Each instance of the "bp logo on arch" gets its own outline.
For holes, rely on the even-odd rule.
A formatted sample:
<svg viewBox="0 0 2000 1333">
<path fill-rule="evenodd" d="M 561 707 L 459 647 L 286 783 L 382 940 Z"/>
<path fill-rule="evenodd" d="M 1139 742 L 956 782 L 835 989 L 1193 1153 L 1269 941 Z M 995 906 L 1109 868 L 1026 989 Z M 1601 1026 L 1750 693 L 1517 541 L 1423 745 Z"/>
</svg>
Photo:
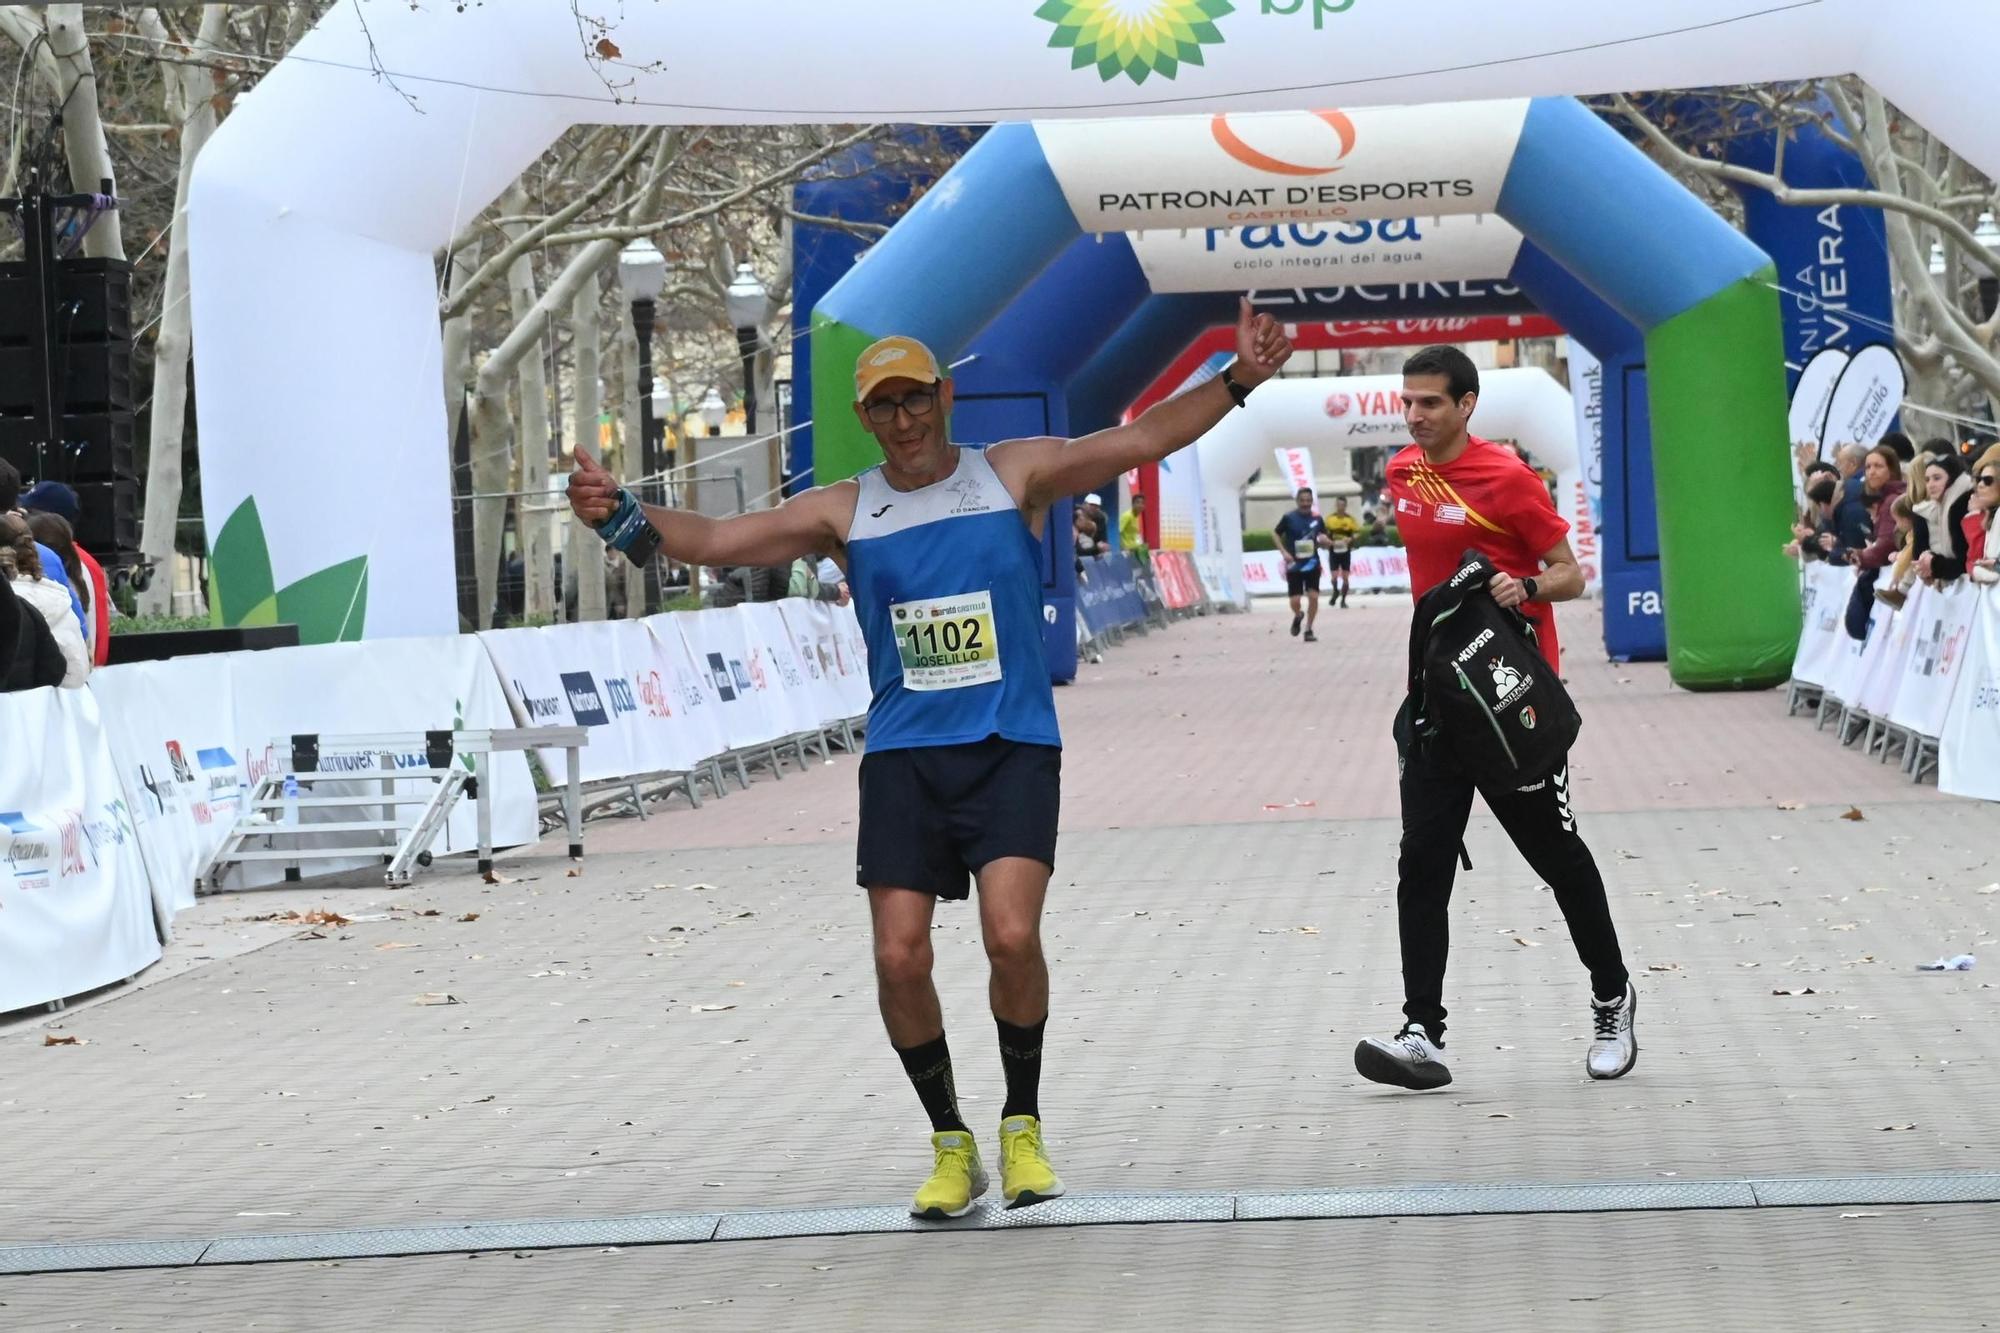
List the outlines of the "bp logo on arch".
<svg viewBox="0 0 2000 1333">
<path fill-rule="evenodd" d="M 1070 48 L 1072 69 L 1095 68 L 1104 83 L 1121 76 L 1140 86 L 1152 75 L 1174 80 L 1182 65 L 1204 65 L 1203 48 L 1225 42 L 1218 22 L 1238 9 L 1230 0 L 1046 0 L 1035 10 L 1035 16 L 1056 26 L 1047 43 L 1051 48 Z M 1309 16 L 1315 30 L 1323 27 L 1328 17 L 1350 11 L 1358 0 L 1257 0 L 1259 15 Z"/>
</svg>

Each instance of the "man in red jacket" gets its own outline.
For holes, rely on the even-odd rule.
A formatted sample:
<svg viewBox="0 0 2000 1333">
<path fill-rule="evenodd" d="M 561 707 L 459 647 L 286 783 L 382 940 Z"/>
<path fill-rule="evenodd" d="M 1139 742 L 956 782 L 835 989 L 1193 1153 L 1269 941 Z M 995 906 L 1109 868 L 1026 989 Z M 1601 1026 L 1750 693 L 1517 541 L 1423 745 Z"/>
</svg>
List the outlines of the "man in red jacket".
<svg viewBox="0 0 2000 1333">
<path fill-rule="evenodd" d="M 1444 754 L 1415 748 L 1402 758 L 1398 905 L 1406 1021 L 1394 1038 L 1362 1040 L 1355 1052 L 1357 1071 L 1373 1081 L 1422 1090 L 1446 1085 L 1452 1077 L 1444 1058 L 1445 1009 L 1441 1000 L 1448 945 L 1447 909 L 1474 793 L 1478 792 L 1536 873 L 1551 886 L 1592 982 L 1590 1077 L 1619 1078 L 1636 1063 L 1635 996 L 1610 916 L 1601 874 L 1575 826 L 1566 762 L 1548 779 L 1517 790 L 1479 786 Z M 1560 668 L 1552 603 L 1579 596 L 1584 579 L 1544 481 L 1512 450 L 1468 434 L 1479 388 L 1477 368 L 1459 348 L 1438 345 L 1416 353 L 1404 364 L 1404 414 L 1415 444 L 1398 452 L 1387 467 L 1387 498 L 1404 541 L 1414 595 L 1418 598 L 1458 570 L 1465 550 L 1478 549 L 1498 568 L 1488 587 L 1498 605 L 1517 609 L 1534 624 L 1540 648 L 1552 668 Z"/>
</svg>

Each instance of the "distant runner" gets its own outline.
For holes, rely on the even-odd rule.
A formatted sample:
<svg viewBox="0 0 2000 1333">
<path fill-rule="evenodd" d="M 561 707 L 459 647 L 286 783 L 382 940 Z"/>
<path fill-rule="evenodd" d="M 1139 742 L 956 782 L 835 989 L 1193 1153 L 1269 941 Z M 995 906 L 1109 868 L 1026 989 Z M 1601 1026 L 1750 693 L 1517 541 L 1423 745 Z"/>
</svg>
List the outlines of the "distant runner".
<svg viewBox="0 0 2000 1333">
<path fill-rule="evenodd" d="M 1338 497 L 1335 502 L 1335 513 L 1323 520 L 1327 538 L 1327 561 L 1334 583 L 1329 599 L 1343 608 L 1347 606 L 1350 592 L 1352 549 L 1362 530 L 1362 524 L 1348 512 L 1347 497 Z"/>
<path fill-rule="evenodd" d="M 1274 528 L 1276 546 L 1284 560 L 1288 595 L 1293 615 L 1290 633 L 1299 637 L 1302 624 L 1304 642 L 1316 642 L 1313 626 L 1317 614 L 1321 571 L 1320 551 L 1325 542 L 1326 526 L 1314 510 L 1314 493 L 1310 487 L 1300 487 L 1296 494 L 1296 508 L 1282 516 Z"/>
</svg>

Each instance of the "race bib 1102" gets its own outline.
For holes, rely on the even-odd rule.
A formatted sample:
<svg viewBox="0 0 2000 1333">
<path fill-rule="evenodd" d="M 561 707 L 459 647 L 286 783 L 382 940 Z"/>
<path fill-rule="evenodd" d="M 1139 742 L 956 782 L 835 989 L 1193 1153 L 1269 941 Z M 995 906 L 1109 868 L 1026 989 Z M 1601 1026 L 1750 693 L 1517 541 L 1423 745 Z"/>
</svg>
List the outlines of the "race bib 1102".
<svg viewBox="0 0 2000 1333">
<path fill-rule="evenodd" d="M 927 691 L 955 689 L 1000 680 L 1002 675 L 990 591 L 982 591 L 949 597 L 892 603 L 889 609 L 897 640 L 904 686 L 910 690 Z"/>
</svg>

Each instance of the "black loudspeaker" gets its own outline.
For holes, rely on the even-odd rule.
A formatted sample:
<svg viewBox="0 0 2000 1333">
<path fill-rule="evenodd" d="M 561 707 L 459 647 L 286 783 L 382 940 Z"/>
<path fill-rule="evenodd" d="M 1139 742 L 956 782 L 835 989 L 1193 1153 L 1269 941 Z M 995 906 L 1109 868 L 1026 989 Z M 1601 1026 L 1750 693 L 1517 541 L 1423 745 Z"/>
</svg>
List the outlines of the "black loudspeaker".
<svg viewBox="0 0 2000 1333">
<path fill-rule="evenodd" d="M 54 480 L 72 484 L 82 481 L 105 481 L 136 476 L 135 425 L 131 412 L 74 415 L 61 420 L 62 441 L 56 450 L 41 447 L 39 423 L 32 417 L 0 417 L 0 458 L 12 464 L 28 481 Z"/>
<path fill-rule="evenodd" d="M 130 341 L 132 336 L 131 305 L 131 264 L 126 261 L 103 259 L 73 259 L 60 262 L 57 280 L 57 315 L 53 326 L 59 341 Z M 0 263 L 0 345 L 25 344 L 31 340 L 35 306 L 34 291 L 25 262 Z"/>
<path fill-rule="evenodd" d="M 128 412 L 132 410 L 132 354 L 129 342 L 64 342 L 55 347 L 55 386 L 60 410 L 66 415 L 103 411 Z M 0 347 L 0 414 L 30 415 L 37 410 L 37 363 L 34 349 L 24 344 Z"/>
<path fill-rule="evenodd" d="M 140 531 L 140 488 L 137 481 L 127 478 L 111 481 L 78 483 L 74 487 L 79 497 L 80 515 L 75 527 L 76 541 L 94 553 L 138 550 Z"/>
</svg>

